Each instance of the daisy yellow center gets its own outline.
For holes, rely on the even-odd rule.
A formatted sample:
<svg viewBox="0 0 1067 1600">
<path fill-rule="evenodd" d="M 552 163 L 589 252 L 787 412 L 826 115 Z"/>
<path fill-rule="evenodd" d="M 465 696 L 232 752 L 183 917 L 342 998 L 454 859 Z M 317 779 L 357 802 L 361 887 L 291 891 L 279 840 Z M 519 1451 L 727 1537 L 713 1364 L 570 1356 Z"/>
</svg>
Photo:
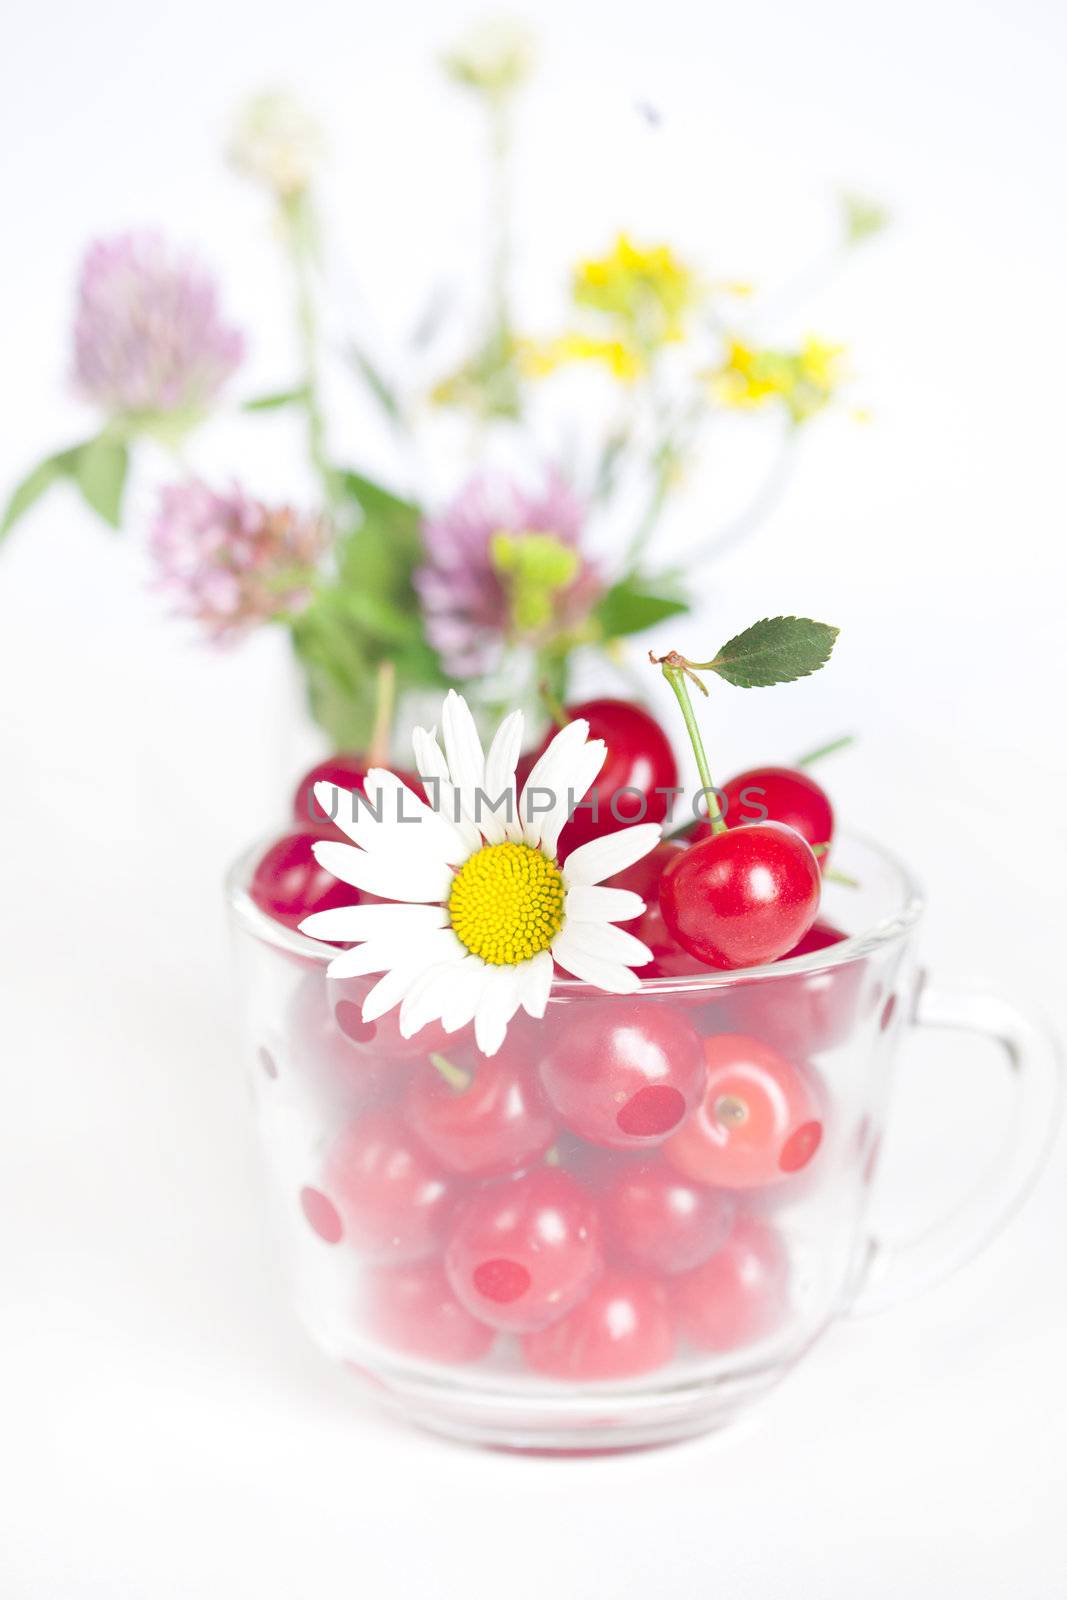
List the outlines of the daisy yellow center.
<svg viewBox="0 0 1067 1600">
<path fill-rule="evenodd" d="M 561 871 L 542 852 L 526 844 L 508 842 L 485 846 L 471 856 L 456 874 L 447 905 L 453 931 L 470 952 L 491 965 L 519 965 L 547 949 L 562 926 L 565 892 Z"/>
</svg>

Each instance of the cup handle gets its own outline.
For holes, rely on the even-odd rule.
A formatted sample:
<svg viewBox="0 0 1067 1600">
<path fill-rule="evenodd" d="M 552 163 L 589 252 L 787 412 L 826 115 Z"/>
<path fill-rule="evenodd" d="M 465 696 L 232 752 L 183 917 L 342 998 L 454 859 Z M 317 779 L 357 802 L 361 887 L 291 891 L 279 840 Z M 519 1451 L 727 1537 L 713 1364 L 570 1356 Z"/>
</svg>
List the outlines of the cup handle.
<svg viewBox="0 0 1067 1600">
<path fill-rule="evenodd" d="M 878 1313 L 941 1282 L 986 1247 L 1017 1210 L 1033 1186 L 1054 1141 L 1062 1110 L 1063 1090 L 1062 1065 L 1058 1043 L 1051 1030 L 1022 1014 L 1008 1001 L 986 991 L 963 986 L 943 987 L 921 983 L 910 1020 L 915 1027 L 953 1030 L 985 1037 L 1000 1046 L 1001 1058 L 1009 1072 L 1014 1092 L 1014 1112 L 1000 1151 L 980 1182 L 947 1216 L 933 1223 L 915 1237 L 896 1244 L 870 1238 L 860 1288 L 849 1309 L 856 1316 Z"/>
</svg>

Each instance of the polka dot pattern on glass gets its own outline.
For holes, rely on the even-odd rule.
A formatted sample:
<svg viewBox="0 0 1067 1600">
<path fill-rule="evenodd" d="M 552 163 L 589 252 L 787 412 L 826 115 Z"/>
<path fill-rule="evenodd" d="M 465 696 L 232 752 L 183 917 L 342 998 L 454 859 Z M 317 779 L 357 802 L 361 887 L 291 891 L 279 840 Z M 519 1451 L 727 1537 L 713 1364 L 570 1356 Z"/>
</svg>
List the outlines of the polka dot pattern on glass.
<svg viewBox="0 0 1067 1600">
<path fill-rule="evenodd" d="M 257 1054 L 257 1058 L 263 1071 L 268 1078 L 273 1080 L 278 1078 L 278 1069 L 272 1054 L 264 1047 L 260 1047 Z"/>
<path fill-rule="evenodd" d="M 331 1245 L 339 1242 L 343 1235 L 343 1225 L 337 1209 L 326 1195 L 313 1187 L 307 1186 L 300 1191 L 300 1204 L 305 1218 L 311 1228 L 322 1240 Z"/>
</svg>

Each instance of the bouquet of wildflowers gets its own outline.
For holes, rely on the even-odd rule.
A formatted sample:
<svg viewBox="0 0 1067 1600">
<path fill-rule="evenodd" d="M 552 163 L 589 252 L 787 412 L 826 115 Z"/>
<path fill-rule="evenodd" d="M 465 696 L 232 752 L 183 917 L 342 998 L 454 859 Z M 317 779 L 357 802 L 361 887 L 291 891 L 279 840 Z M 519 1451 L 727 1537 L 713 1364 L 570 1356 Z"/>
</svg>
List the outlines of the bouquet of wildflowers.
<svg viewBox="0 0 1067 1600">
<path fill-rule="evenodd" d="M 314 188 L 322 141 L 317 124 L 286 95 L 262 94 L 246 108 L 231 139 L 230 162 L 267 193 L 292 274 L 302 365 L 286 388 L 239 402 L 251 423 L 265 412 L 287 411 L 302 420 L 318 501 L 304 508 L 264 503 L 251 485 L 207 483 L 186 468 L 160 487 L 147 541 L 161 582 L 176 608 L 221 644 L 268 623 L 289 631 L 314 716 L 336 748 L 365 748 L 386 682 L 407 693 L 459 683 L 477 708 L 561 700 L 578 652 L 608 650 L 689 606 L 683 579 L 653 559 L 658 522 L 715 414 L 724 408 L 773 416 L 790 441 L 842 393 L 843 350 L 815 336 L 788 347 L 768 346 L 749 332 L 755 300 L 746 284 L 709 279 L 666 244 L 623 232 L 575 266 L 559 326 L 539 332 L 517 326 L 512 300 L 511 136 L 533 56 L 523 32 L 499 26 L 481 30 L 444 59 L 444 69 L 484 115 L 492 194 L 491 245 L 480 312 L 464 329 L 467 351 L 457 362 L 455 332 L 440 309 L 426 319 L 393 371 L 348 343 L 346 366 L 400 436 L 415 437 L 443 414 L 465 419 L 470 458 L 450 497 L 439 501 L 424 483 L 382 483 L 372 461 L 342 459 L 323 405 L 322 367 L 339 356 L 322 334 L 323 232 Z M 82 263 L 74 330 L 74 385 L 103 421 L 90 438 L 47 457 L 16 486 L 0 528 L 5 534 L 55 482 L 69 480 L 104 521 L 120 527 L 130 454 L 152 440 L 184 463 L 190 434 L 210 425 L 241 365 L 246 339 L 222 308 L 215 281 L 197 262 L 154 233 L 130 233 L 92 243 Z M 532 442 L 531 412 L 560 406 L 559 436 L 577 441 L 568 461 L 547 459 Z M 609 398 L 594 421 L 587 406 L 568 417 L 568 372 L 597 372 Z M 850 198 L 844 203 L 841 247 L 853 245 L 883 225 L 878 208 Z M 610 553 L 597 550 L 590 532 L 598 525 L 610 529 Z M 490 465 L 499 438 L 507 439 L 509 470 Z"/>
</svg>

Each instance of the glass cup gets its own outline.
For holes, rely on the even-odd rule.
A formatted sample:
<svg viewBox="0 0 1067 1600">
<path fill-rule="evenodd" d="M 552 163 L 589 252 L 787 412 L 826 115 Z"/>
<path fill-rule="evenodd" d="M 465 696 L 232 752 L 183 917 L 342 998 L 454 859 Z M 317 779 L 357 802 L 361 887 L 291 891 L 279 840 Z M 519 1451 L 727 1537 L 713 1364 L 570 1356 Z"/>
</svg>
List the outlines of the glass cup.
<svg viewBox="0 0 1067 1600">
<path fill-rule="evenodd" d="M 332 951 L 264 917 L 247 894 L 255 850 L 234 867 L 229 883 L 245 1048 L 276 1219 L 301 1319 L 322 1349 L 370 1381 L 377 1395 L 417 1424 L 461 1439 L 517 1449 L 620 1449 L 678 1440 L 727 1422 L 781 1378 L 836 1316 L 878 1308 L 943 1277 L 980 1248 L 1012 1213 L 1036 1175 L 1057 1123 L 1061 1087 L 1054 1040 L 999 998 L 928 983 L 914 962 L 922 900 L 908 873 L 879 847 L 847 835 L 835 848 L 835 864 L 861 887 L 827 883 L 819 923 L 846 938 L 766 967 L 645 980 L 637 996 L 608 996 L 576 980 L 556 980 L 543 1023 L 517 1018 L 490 1074 L 466 1033 L 447 1037 L 435 1024 L 405 1042 L 392 1015 L 364 1025 L 359 1004 L 371 980 L 330 981 L 325 973 Z M 867 1220 L 899 1043 L 909 1027 L 958 1029 L 996 1041 L 1016 1104 L 998 1163 L 963 1205 L 908 1244 L 890 1246 L 872 1236 Z M 615 1065 L 635 1050 L 652 1050 L 678 1087 L 642 1103 Z"/>
</svg>

